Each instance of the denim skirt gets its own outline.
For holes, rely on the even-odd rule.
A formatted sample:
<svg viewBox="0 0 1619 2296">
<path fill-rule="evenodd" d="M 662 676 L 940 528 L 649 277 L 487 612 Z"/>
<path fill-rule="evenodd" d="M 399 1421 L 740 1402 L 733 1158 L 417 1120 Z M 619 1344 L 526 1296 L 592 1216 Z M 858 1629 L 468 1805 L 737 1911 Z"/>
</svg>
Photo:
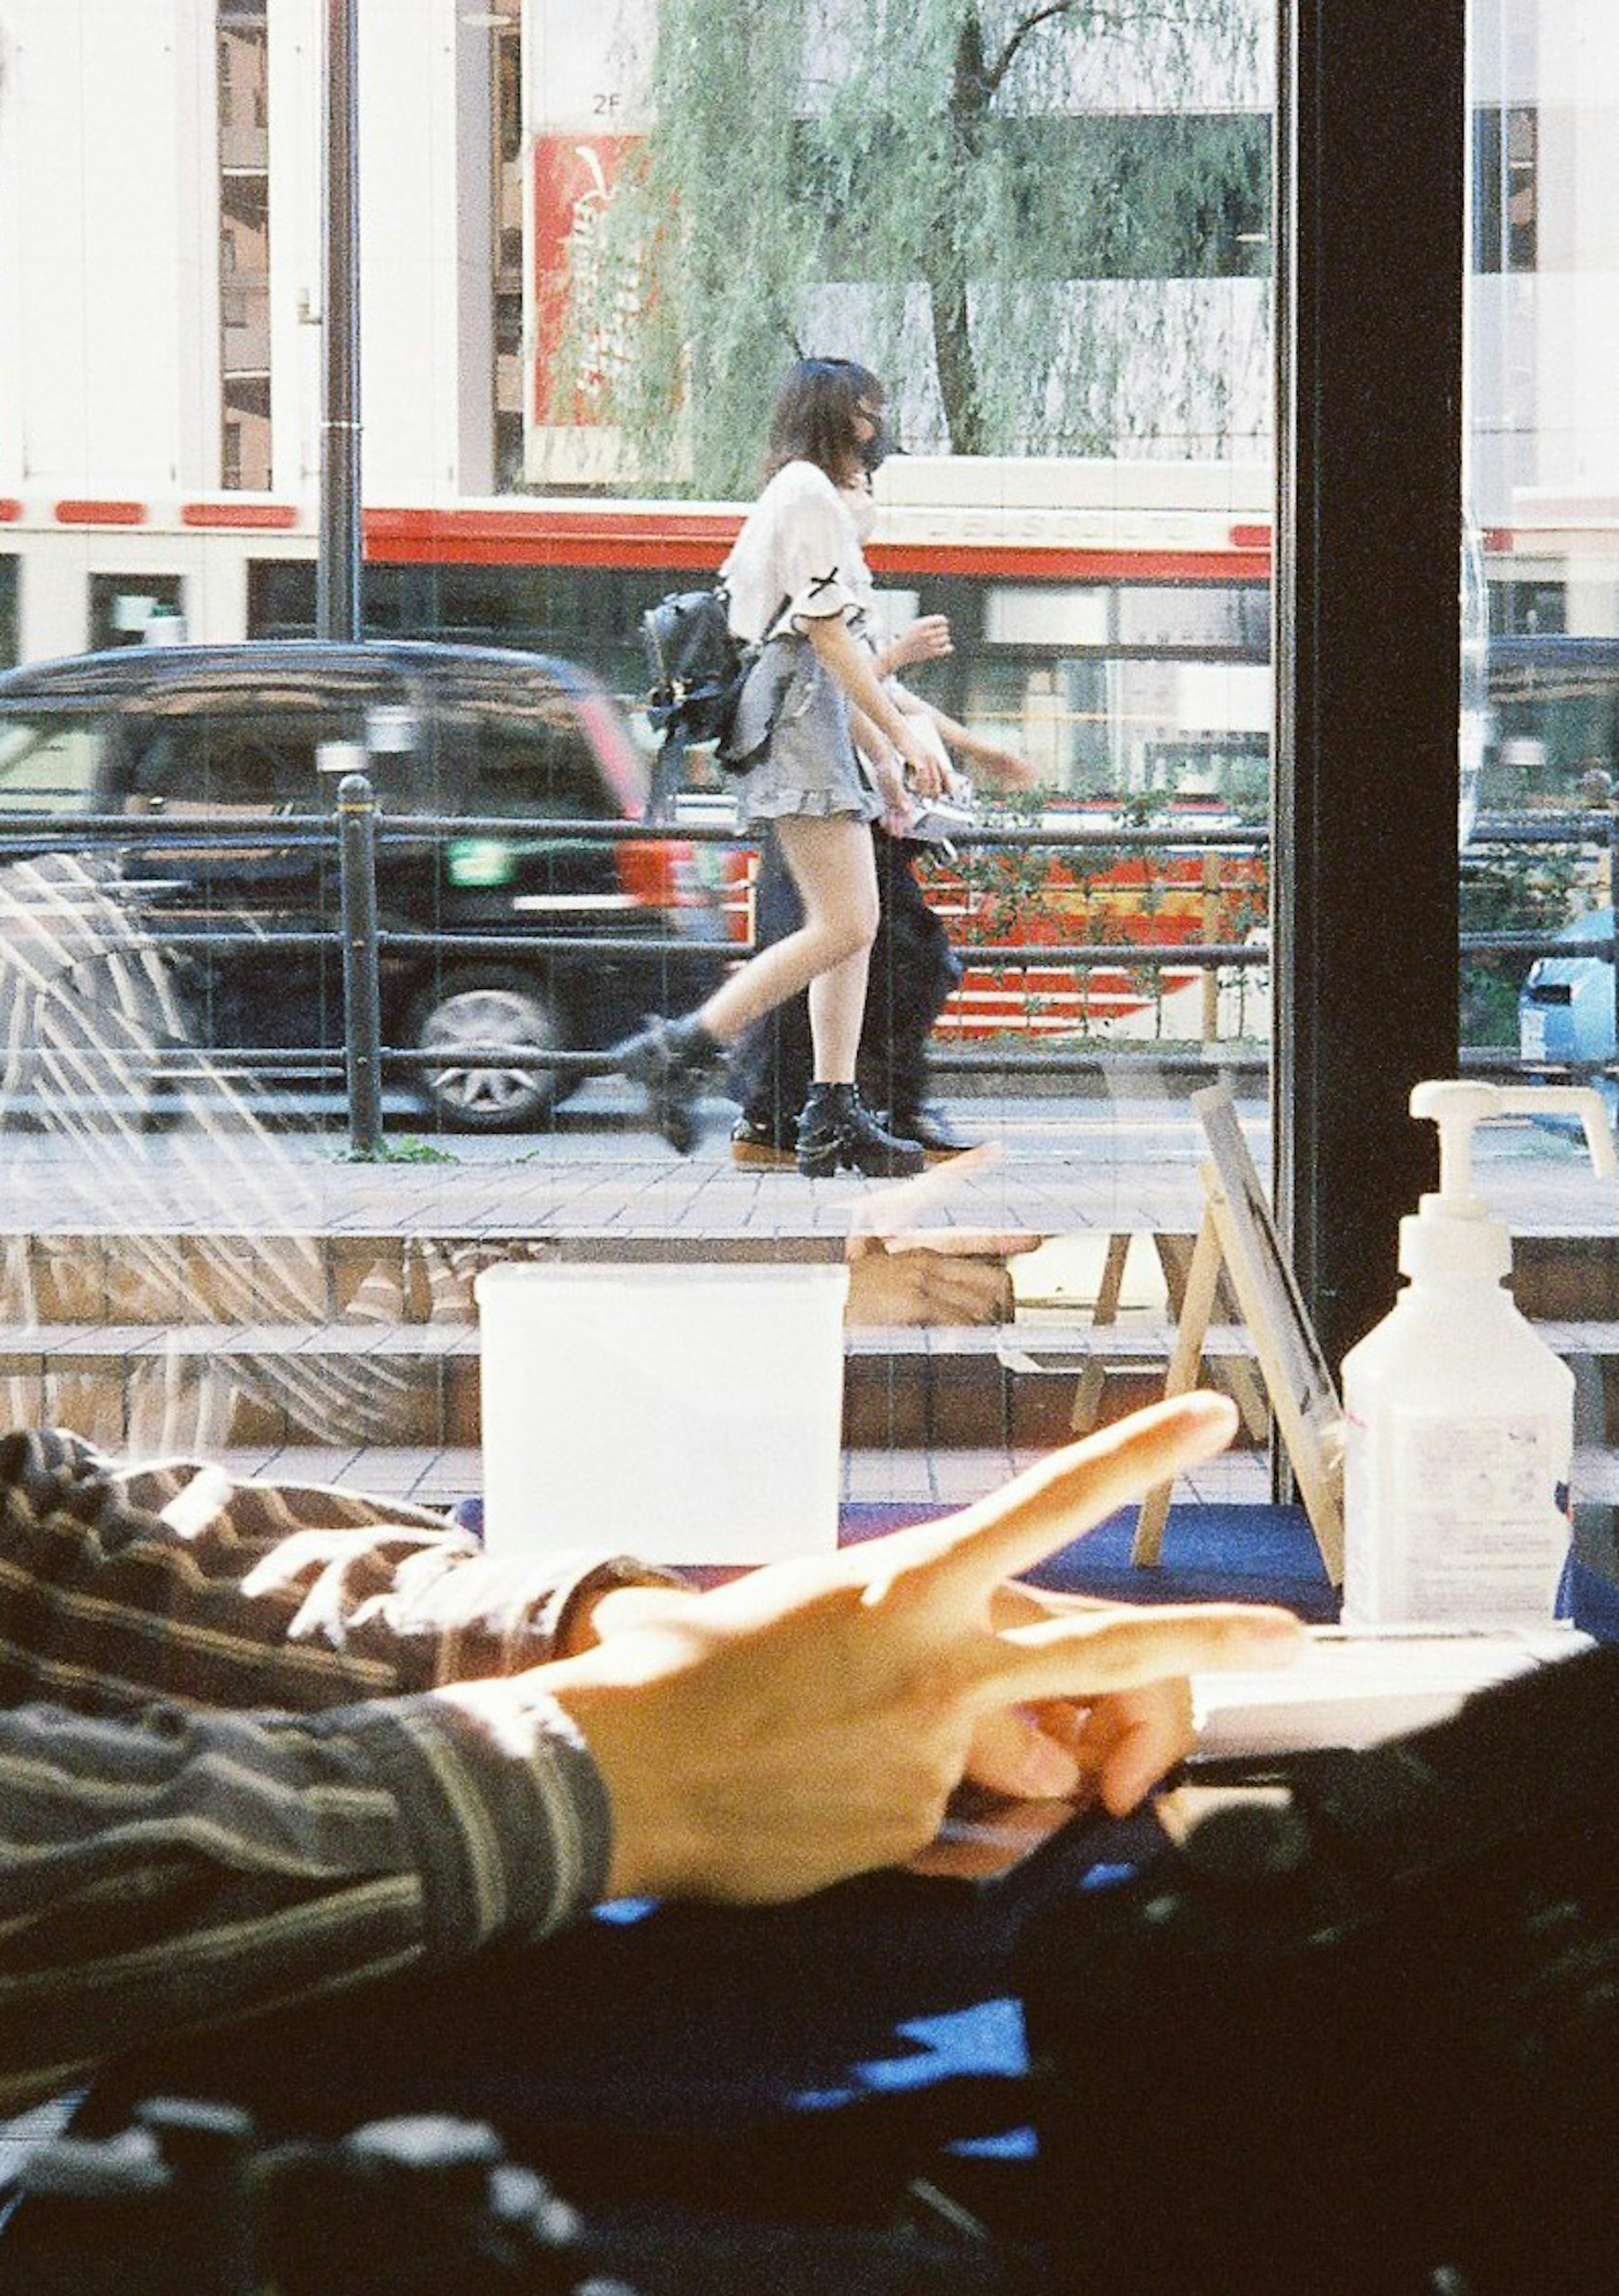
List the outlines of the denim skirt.
<svg viewBox="0 0 1619 2296">
<path fill-rule="evenodd" d="M 762 743 L 756 759 L 735 783 L 739 825 L 790 816 L 881 818 L 883 805 L 851 738 L 849 704 L 842 688 L 821 663 L 808 638 L 789 636 L 768 644 L 747 676 L 728 748 L 744 757 Z"/>
</svg>

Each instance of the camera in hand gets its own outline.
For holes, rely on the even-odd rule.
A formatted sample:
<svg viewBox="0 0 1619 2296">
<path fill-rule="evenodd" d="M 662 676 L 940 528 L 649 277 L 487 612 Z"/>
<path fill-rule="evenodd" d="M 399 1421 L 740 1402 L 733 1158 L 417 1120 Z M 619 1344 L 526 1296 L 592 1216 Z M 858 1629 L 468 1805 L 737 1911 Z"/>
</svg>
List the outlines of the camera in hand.
<svg viewBox="0 0 1619 2296">
<path fill-rule="evenodd" d="M 1181 1847 L 1115 1889 L 1068 1896 L 1032 1918 L 1021 1953 L 1028 2036 L 1036 2057 L 1047 2214 L 1075 2286 L 1123 2296 L 1598 2296 L 1619 2275 L 1619 1648 L 1600 1648 L 1478 1693 L 1453 1719 L 1368 1751 L 1303 1757 L 1253 1797 L 1239 1796 L 1193 1826 Z"/>
<path fill-rule="evenodd" d="M 266 2141 L 234 2106 L 154 2098 L 110 2136 L 61 2137 L 29 2162 L 22 2201 L 0 2240 L 0 2296 L 1612 2296 L 1619 2261 L 1619 1648 L 1594 1648 L 1476 1694 L 1453 1719 L 1364 1752 L 1305 1754 L 1276 1764 L 1113 1887 L 1044 1886 L 1011 1926 L 1002 1974 L 1023 1999 L 1030 2072 L 918 2087 L 793 2117 L 710 2176 L 697 2167 L 628 2191 L 600 2177 L 580 2211 L 521 2161 L 482 2123 L 438 2115 L 376 2122 L 334 2139 Z M 1032 2128 L 1034 2150 L 991 2161 L 983 2141 Z M 654 2158 L 668 2128 L 627 2133 Z"/>
</svg>

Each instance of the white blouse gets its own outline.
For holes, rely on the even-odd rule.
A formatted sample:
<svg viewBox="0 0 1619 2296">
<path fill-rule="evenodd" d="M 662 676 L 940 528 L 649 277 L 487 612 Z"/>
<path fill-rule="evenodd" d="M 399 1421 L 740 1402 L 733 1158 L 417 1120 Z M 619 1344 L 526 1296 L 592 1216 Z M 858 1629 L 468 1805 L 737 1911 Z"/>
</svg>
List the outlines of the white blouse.
<svg viewBox="0 0 1619 2296">
<path fill-rule="evenodd" d="M 745 643 L 758 642 L 785 618 L 801 635 L 807 621 L 839 615 L 858 621 L 870 595 L 871 581 L 849 506 L 829 477 L 817 465 L 800 459 L 787 463 L 770 480 L 746 520 L 721 573 L 730 595 L 730 627 Z"/>
</svg>

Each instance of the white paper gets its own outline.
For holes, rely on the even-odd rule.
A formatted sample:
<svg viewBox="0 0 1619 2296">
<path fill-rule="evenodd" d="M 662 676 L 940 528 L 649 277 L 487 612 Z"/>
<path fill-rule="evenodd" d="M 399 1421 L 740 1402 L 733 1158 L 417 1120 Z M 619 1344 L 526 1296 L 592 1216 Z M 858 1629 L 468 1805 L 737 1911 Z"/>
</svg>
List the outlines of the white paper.
<svg viewBox="0 0 1619 2296">
<path fill-rule="evenodd" d="M 1355 1632 L 1336 1628 L 1312 1628 L 1306 1652 L 1294 1667 L 1263 1672 L 1200 1675 L 1193 1680 L 1201 1756 L 1221 1759 L 1326 1748 L 1363 1748 L 1449 1718 L 1474 1691 L 1591 1647 L 1590 1638 L 1571 1627 L 1552 1625 L 1538 1629 L 1447 1633 L 1426 1629 Z"/>
</svg>

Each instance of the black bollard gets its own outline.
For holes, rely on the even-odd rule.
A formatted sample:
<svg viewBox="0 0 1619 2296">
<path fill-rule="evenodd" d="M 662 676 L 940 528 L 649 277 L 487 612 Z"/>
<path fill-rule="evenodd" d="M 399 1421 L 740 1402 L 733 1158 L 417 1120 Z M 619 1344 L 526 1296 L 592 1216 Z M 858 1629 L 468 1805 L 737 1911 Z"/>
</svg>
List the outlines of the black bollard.
<svg viewBox="0 0 1619 2296">
<path fill-rule="evenodd" d="M 346 1056 L 350 1150 L 357 1156 L 376 1157 L 382 1144 L 380 995 L 378 975 L 379 955 L 374 846 L 375 795 L 365 774 L 352 773 L 344 775 L 338 791 Z"/>
</svg>

